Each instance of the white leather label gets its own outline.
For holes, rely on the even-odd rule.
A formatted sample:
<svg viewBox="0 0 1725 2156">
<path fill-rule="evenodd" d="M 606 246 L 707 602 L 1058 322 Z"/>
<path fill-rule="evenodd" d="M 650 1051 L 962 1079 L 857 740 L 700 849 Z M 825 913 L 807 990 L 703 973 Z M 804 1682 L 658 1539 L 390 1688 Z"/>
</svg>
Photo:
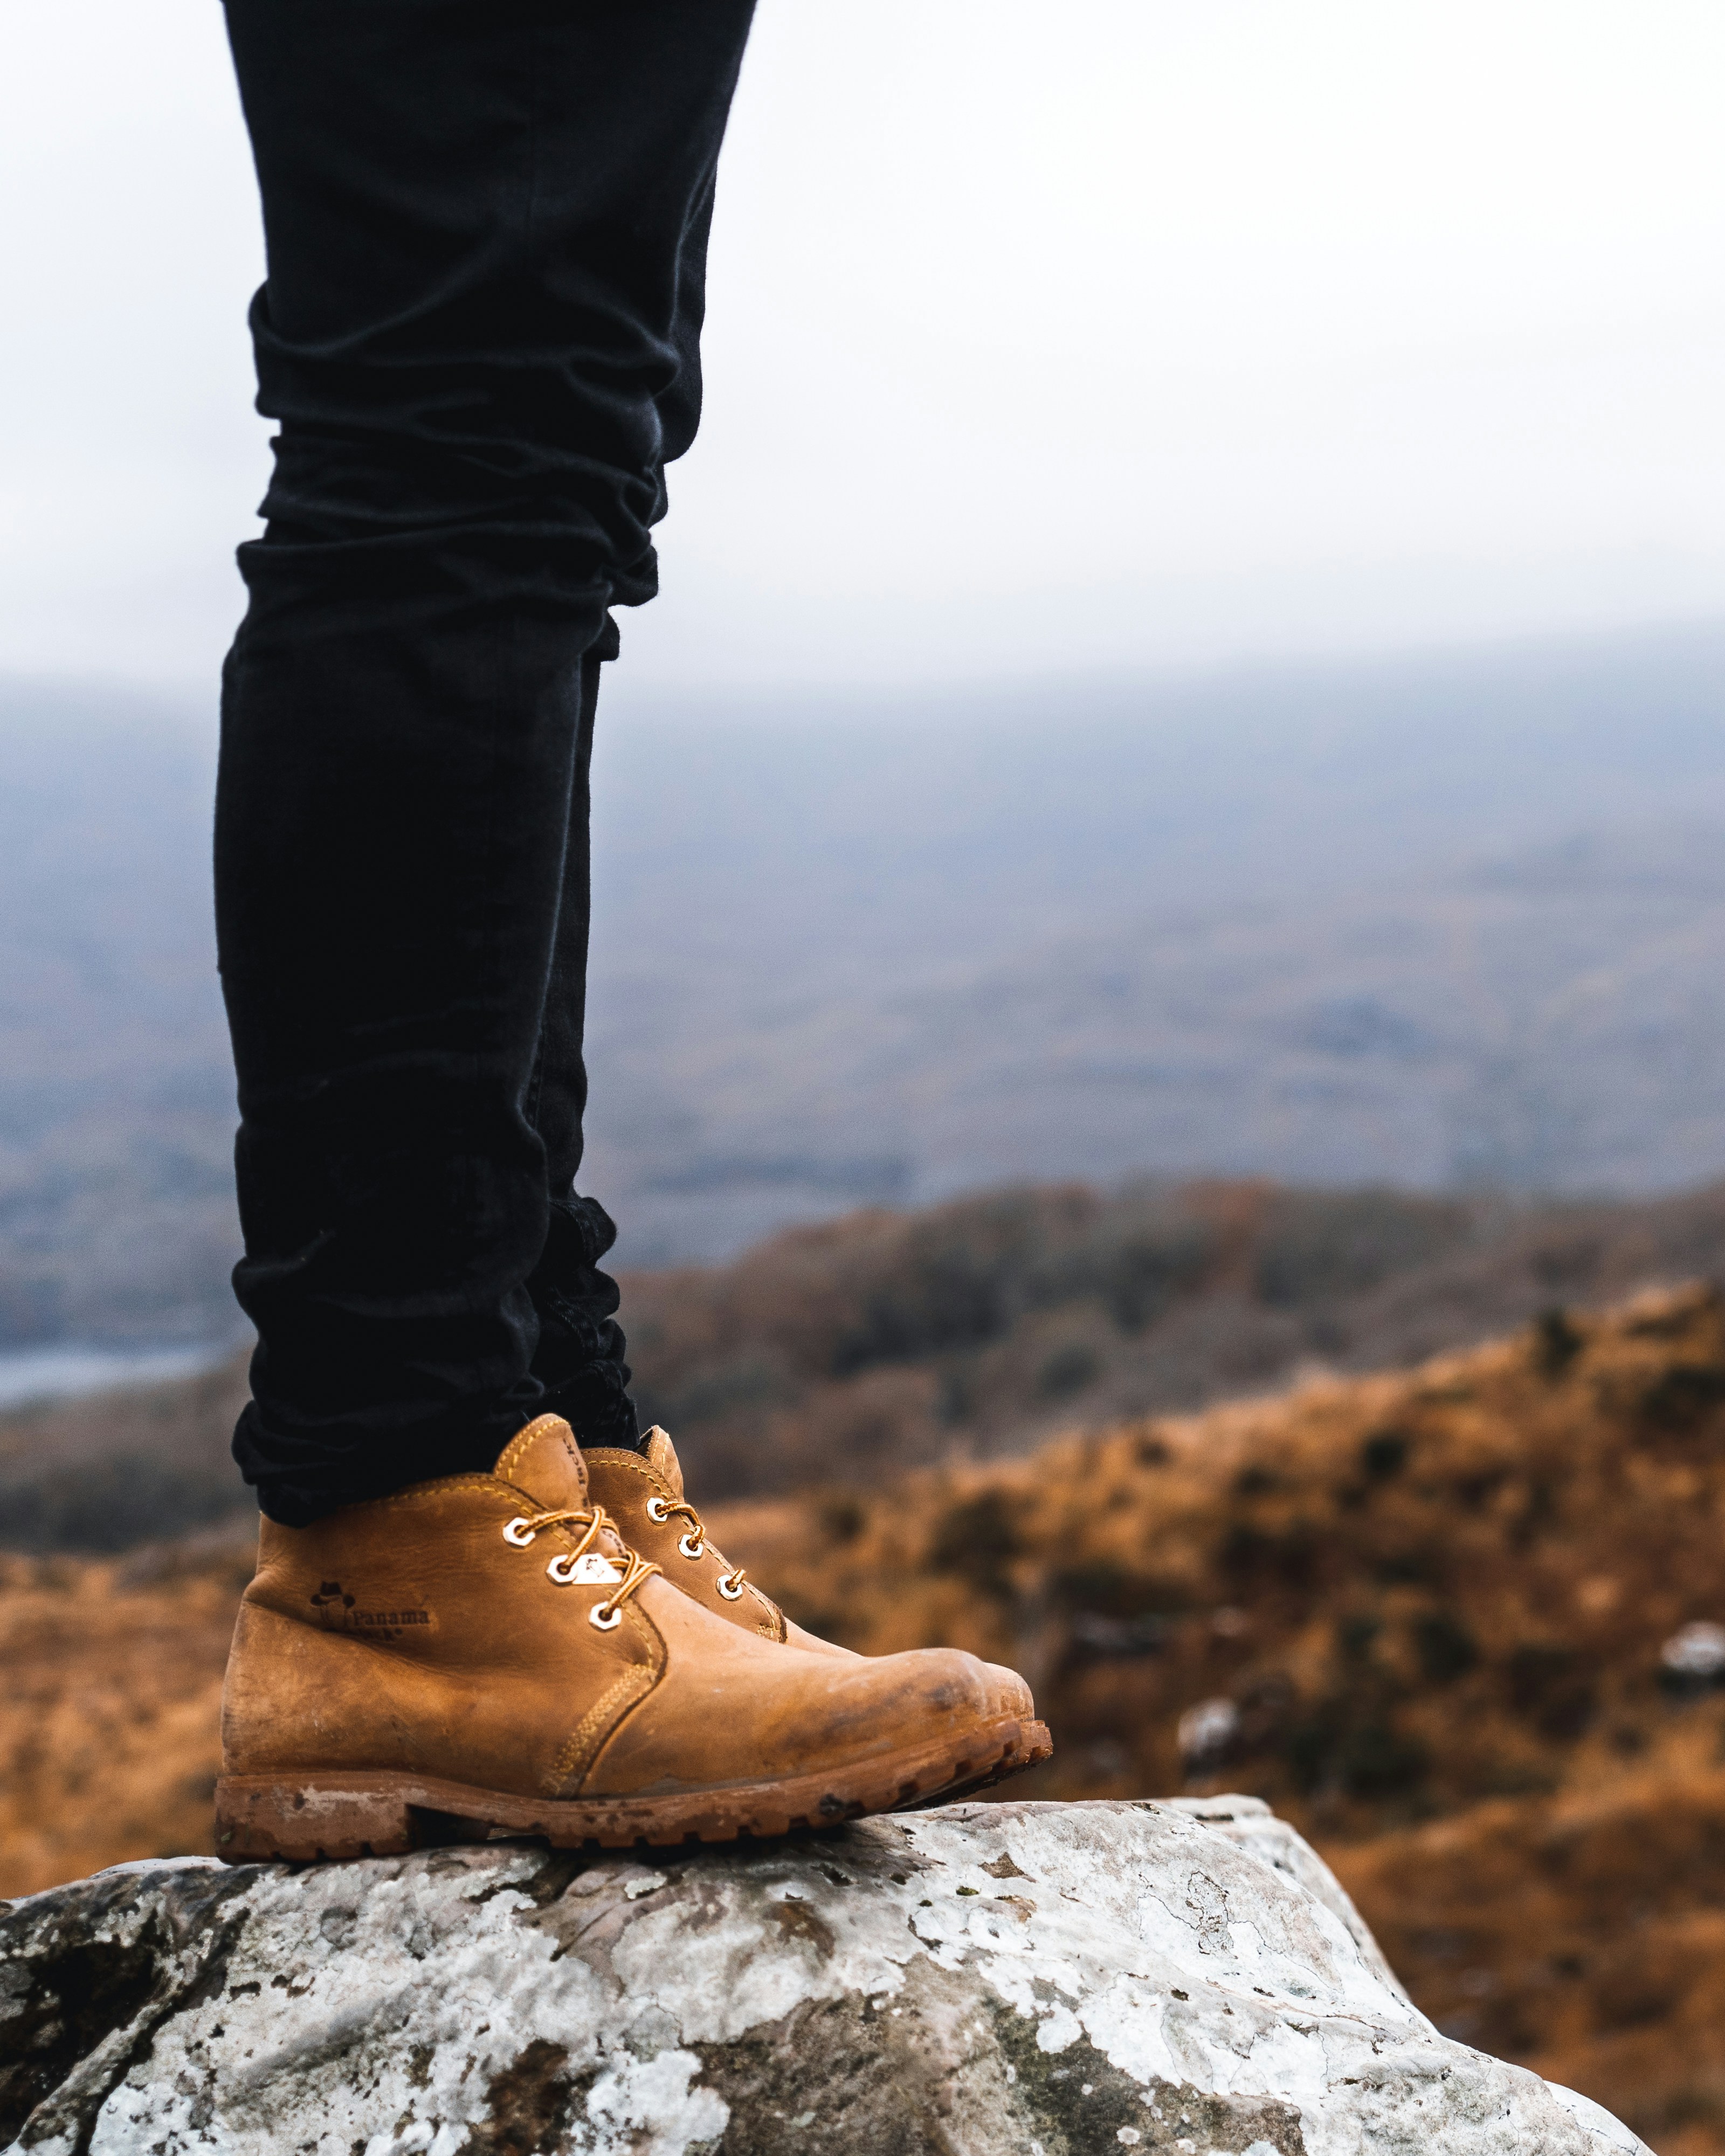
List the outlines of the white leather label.
<svg viewBox="0 0 1725 2156">
<path fill-rule="evenodd" d="M 568 1583 L 576 1584 L 616 1584 L 622 1578 L 622 1573 L 611 1560 L 597 1553 L 589 1553 L 578 1559 L 567 1572 Z"/>
</svg>

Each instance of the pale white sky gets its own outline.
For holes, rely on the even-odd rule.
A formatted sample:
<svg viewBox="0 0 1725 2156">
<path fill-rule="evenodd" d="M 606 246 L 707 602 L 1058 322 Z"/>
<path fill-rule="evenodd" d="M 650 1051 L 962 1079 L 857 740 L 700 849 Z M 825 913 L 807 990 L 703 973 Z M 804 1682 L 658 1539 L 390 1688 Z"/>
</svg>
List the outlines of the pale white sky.
<svg viewBox="0 0 1725 2156">
<path fill-rule="evenodd" d="M 674 477 L 662 600 L 625 628 L 632 690 L 927 680 L 1370 647 L 1725 613 L 1725 8 L 1710 0 L 764 0 L 720 184 L 703 439 Z M 262 485 L 264 427 L 251 414 L 244 307 L 259 270 L 255 204 L 215 0 L 4 0 L 0 167 L 0 667 L 208 684 L 239 603 L 230 556 Z"/>
</svg>

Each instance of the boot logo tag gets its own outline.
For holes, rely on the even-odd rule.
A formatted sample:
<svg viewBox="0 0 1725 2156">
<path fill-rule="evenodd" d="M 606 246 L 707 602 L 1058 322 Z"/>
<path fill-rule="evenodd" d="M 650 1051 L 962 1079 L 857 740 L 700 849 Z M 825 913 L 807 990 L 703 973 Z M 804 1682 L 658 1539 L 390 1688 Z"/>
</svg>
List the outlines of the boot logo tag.
<svg viewBox="0 0 1725 2156">
<path fill-rule="evenodd" d="M 550 1576 L 559 1584 L 614 1584 L 622 1578 L 622 1573 L 608 1558 L 598 1553 L 589 1553 L 577 1558 L 553 1558 L 547 1568 Z"/>
<path fill-rule="evenodd" d="M 410 1629 L 434 1627 L 435 1620 L 428 1608 L 368 1609 L 357 1607 L 357 1596 L 344 1589 L 340 1581 L 324 1581 L 309 1599 L 324 1629 L 389 1639 L 403 1638 Z"/>
</svg>

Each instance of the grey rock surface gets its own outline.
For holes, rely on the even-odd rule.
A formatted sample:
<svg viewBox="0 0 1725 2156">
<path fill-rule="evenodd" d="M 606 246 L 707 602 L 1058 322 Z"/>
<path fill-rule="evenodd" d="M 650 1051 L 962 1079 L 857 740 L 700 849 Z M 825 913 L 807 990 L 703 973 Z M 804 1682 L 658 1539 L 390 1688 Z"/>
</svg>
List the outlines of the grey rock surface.
<svg viewBox="0 0 1725 2156">
<path fill-rule="evenodd" d="M 190 2151 L 357 2156 L 1080 2156 L 1134 2148 L 1146 2156 L 1614 2156 L 1644 2144 L 1588 2100 L 1441 2037 L 1406 1999 L 1343 1892 L 1312 1851 L 1253 1799 L 1167 1804 L 974 1804 L 858 1823 L 828 1835 L 757 1847 L 592 1856 L 506 1843 L 305 1870 L 187 1861 L 126 1866 L 13 1905 L 0 1916 L 0 2113 L 7 2141 L 44 2156 L 190 2156 Z"/>
</svg>

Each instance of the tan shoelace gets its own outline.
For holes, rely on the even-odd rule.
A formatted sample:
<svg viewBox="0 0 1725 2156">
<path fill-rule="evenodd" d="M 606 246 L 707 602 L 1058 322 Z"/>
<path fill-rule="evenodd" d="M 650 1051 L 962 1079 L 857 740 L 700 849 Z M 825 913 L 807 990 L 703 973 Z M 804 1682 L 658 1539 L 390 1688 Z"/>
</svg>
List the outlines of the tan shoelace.
<svg viewBox="0 0 1725 2156">
<path fill-rule="evenodd" d="M 691 1527 L 678 1543 L 679 1553 L 688 1560 L 699 1560 L 707 1548 L 703 1524 L 696 1510 L 685 1502 L 670 1502 L 655 1496 L 649 1500 L 646 1508 L 648 1517 L 655 1524 L 660 1525 L 679 1515 L 687 1519 Z M 721 1575 L 717 1583 L 719 1593 L 726 1599 L 733 1601 L 741 1598 L 746 1568 L 738 1566 Z"/>
<path fill-rule="evenodd" d="M 599 1630 L 612 1630 L 621 1620 L 620 1604 L 662 1568 L 624 1545 L 625 1568 L 619 1578 L 610 1555 L 593 1548 L 605 1529 L 615 1527 L 603 1508 L 596 1506 L 589 1510 L 567 1508 L 517 1517 L 503 1527 L 504 1538 L 516 1548 L 527 1548 L 542 1529 L 560 1525 L 582 1525 L 585 1530 L 573 1548 L 552 1558 L 547 1566 L 547 1575 L 558 1585 L 615 1582 L 615 1591 L 595 1604 L 589 1612 L 589 1621 Z M 593 1558 L 594 1568 L 583 1573 L 583 1560 Z"/>
</svg>

